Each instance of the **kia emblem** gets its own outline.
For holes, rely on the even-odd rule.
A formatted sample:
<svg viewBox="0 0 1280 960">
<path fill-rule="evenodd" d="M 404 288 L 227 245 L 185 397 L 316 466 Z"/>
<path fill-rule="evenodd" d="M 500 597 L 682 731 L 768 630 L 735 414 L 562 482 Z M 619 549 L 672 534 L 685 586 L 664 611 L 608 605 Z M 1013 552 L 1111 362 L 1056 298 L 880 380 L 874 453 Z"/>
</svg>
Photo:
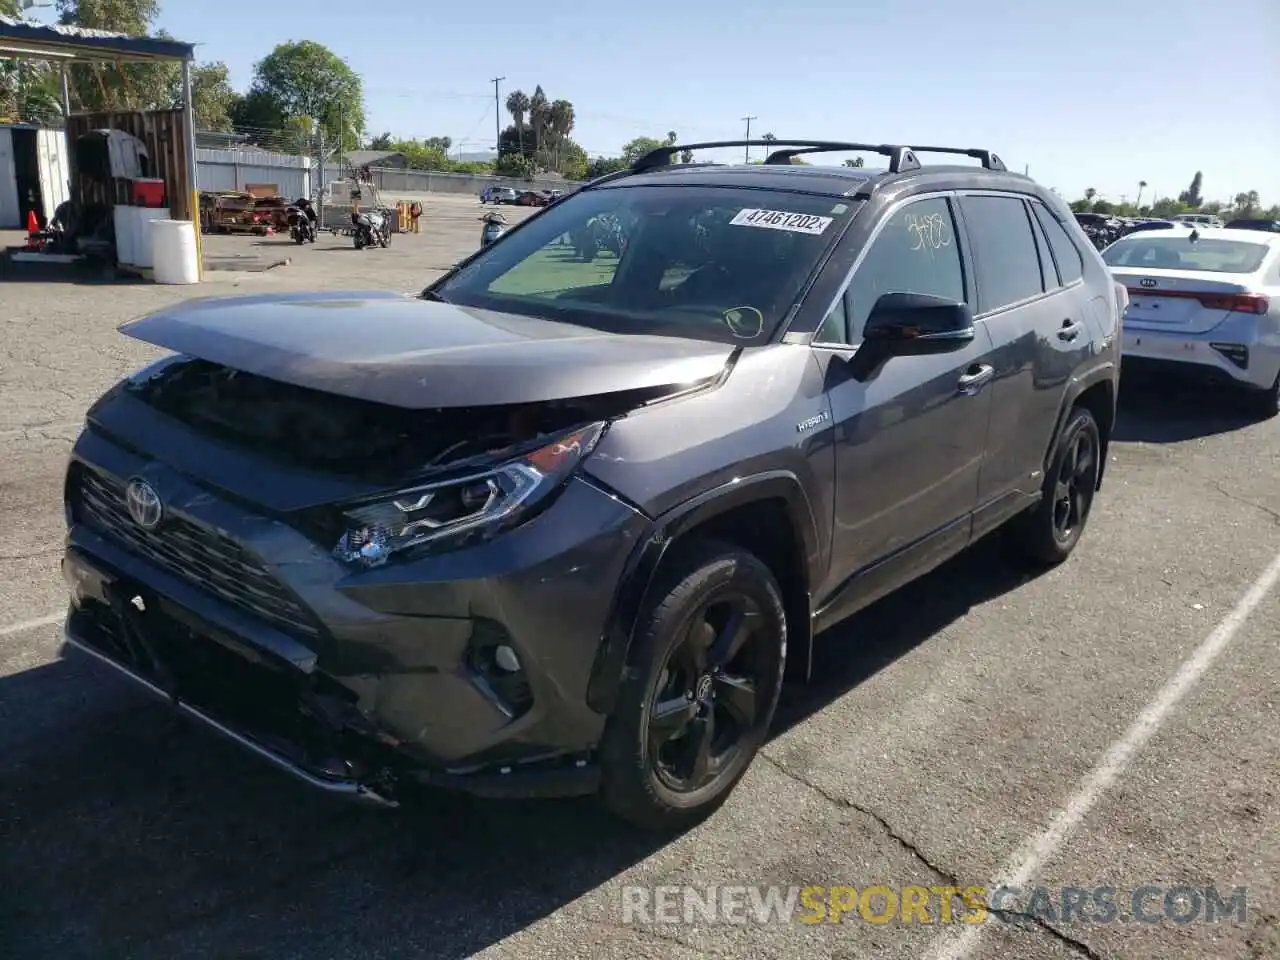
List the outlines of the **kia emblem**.
<svg viewBox="0 0 1280 960">
<path fill-rule="evenodd" d="M 1151 288 L 1157 286 L 1157 280 L 1149 278 L 1145 278 L 1140 281 L 1142 287 Z"/>
</svg>

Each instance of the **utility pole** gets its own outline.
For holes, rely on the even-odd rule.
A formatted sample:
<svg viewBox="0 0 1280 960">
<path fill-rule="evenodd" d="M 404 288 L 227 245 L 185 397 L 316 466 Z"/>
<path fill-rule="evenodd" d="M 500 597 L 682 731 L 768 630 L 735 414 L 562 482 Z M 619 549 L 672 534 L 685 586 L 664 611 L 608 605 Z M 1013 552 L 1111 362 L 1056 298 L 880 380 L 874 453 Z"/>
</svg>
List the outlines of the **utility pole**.
<svg viewBox="0 0 1280 960">
<path fill-rule="evenodd" d="M 505 76 L 492 79 L 495 90 L 495 155 L 500 155 L 500 134 L 501 112 L 499 85 L 501 81 L 505 80 Z"/>
<path fill-rule="evenodd" d="M 749 141 L 750 139 L 750 133 L 751 121 L 758 118 L 754 116 L 740 118 L 746 122 L 746 130 L 745 139 Z M 750 145 L 744 147 L 745 151 L 744 162 L 749 162 Z"/>
</svg>

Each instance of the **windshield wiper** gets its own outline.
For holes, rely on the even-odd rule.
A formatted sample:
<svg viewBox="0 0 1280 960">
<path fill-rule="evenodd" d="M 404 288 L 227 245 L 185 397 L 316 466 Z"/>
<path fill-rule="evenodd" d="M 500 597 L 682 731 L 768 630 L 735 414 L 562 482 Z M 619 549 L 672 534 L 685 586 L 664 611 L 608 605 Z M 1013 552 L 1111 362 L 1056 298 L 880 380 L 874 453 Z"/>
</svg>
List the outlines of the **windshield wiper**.
<svg viewBox="0 0 1280 960">
<path fill-rule="evenodd" d="M 448 299 L 438 292 L 432 289 L 428 288 L 421 293 L 419 298 L 430 301 L 444 303 L 451 303 Z"/>
</svg>

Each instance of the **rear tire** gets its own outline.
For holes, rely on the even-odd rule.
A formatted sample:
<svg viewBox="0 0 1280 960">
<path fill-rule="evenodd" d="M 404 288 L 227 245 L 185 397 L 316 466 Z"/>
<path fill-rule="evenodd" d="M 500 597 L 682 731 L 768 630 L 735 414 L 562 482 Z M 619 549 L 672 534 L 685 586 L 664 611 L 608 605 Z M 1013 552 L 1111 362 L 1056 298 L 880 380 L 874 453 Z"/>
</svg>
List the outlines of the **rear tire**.
<svg viewBox="0 0 1280 960">
<path fill-rule="evenodd" d="M 1070 556 L 1083 533 L 1091 508 L 1101 467 L 1102 446 L 1100 432 L 1094 416 L 1086 407 L 1074 407 L 1069 415 L 1056 442 L 1042 488 L 1042 497 L 1036 505 L 1012 521 L 1006 531 L 1010 545 L 1020 558 L 1037 565 L 1051 566 L 1062 563 Z"/>
<path fill-rule="evenodd" d="M 1270 419 L 1280 415 L 1280 374 L 1269 389 L 1251 391 L 1249 398 L 1251 411 L 1261 419 Z"/>
<path fill-rule="evenodd" d="M 660 575 L 654 597 L 638 617 L 635 645 L 600 746 L 602 803 L 615 815 L 647 829 L 678 832 L 705 818 L 727 798 L 765 740 L 779 697 L 786 656 L 786 622 L 781 592 L 772 573 L 756 556 L 731 544 L 708 541 L 689 544 Z"/>
</svg>

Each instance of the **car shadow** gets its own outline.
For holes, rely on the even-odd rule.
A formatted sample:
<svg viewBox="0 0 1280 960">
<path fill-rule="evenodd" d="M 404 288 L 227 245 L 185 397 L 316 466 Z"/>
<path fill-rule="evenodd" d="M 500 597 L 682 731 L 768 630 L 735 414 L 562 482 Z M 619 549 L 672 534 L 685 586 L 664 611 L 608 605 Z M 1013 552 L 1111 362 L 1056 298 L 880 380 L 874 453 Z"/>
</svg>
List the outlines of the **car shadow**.
<svg viewBox="0 0 1280 960">
<path fill-rule="evenodd" d="M 1259 422 L 1247 409 L 1247 397 L 1238 388 L 1186 378 L 1163 377 L 1144 371 L 1136 372 L 1125 371 L 1122 377 L 1116 422 L 1112 439 L 1122 442 L 1175 443 L 1239 430 Z"/>
<path fill-rule="evenodd" d="M 133 286 L 138 285 L 151 285 L 152 281 L 135 274 L 119 271 L 113 265 L 102 263 L 45 264 L 26 262 L 12 262 L 0 256 L 0 285 L 14 283 Z"/>
<path fill-rule="evenodd" d="M 296 783 L 147 699 L 99 665 L 74 657 L 0 679 L 0 891 L 0 951 L 9 956 L 168 958 L 214 952 L 227 957 L 470 956 L 566 906 L 644 859 L 668 841 L 617 822 L 589 799 L 501 802 L 434 793 L 406 811 L 374 811 L 332 800 Z M 820 637 L 814 684 L 786 689 L 772 735 L 780 735 L 925 641 L 966 611 L 1026 581 L 990 540 Z"/>
</svg>

